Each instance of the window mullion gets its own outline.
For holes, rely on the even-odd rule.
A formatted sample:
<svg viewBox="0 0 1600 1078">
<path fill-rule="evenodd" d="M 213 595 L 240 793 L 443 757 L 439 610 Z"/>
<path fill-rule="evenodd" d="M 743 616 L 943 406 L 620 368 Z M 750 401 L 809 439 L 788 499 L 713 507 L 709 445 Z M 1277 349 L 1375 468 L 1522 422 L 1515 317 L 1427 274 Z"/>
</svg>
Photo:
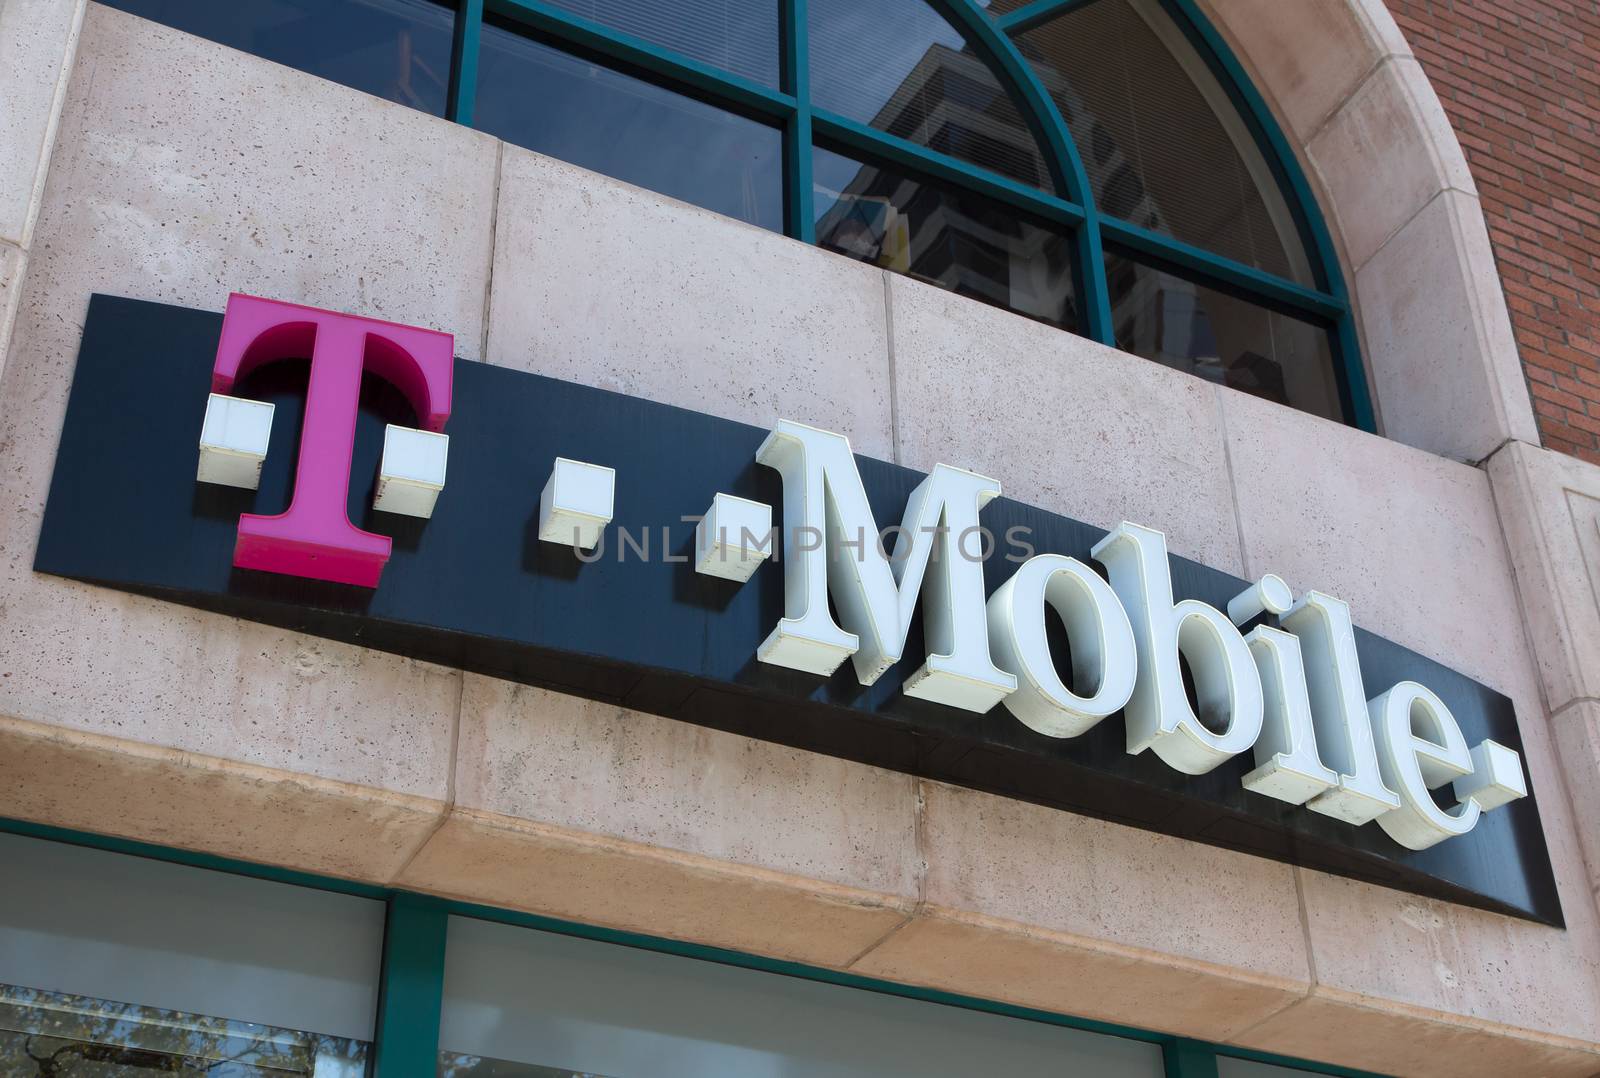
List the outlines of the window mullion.
<svg viewBox="0 0 1600 1078">
<path fill-rule="evenodd" d="M 479 48 L 483 15 L 483 0 L 460 0 L 455 18 L 449 90 L 446 116 L 449 120 L 472 126 L 478 75 Z"/>
<path fill-rule="evenodd" d="M 1154 261 L 1161 268 L 1170 268 L 1179 275 L 1301 317 L 1330 322 L 1343 317 L 1349 306 L 1337 296 L 1315 290 L 1257 268 L 1188 244 L 1169 236 L 1113 218 L 1102 218 L 1101 226 L 1107 242 L 1145 262 Z"/>
<path fill-rule="evenodd" d="M 795 110 L 785 126 L 785 230 L 788 235 L 807 243 L 815 243 L 815 216 L 812 174 L 812 122 L 809 81 L 810 77 L 809 34 L 807 0 L 782 0 L 781 29 L 783 37 L 783 88 L 795 101 Z"/>
<path fill-rule="evenodd" d="M 655 76 L 673 90 L 718 106 L 787 123 L 796 113 L 796 100 L 789 94 L 698 61 L 650 42 L 571 14 L 543 0 L 485 0 L 486 10 L 584 51 L 603 56 L 633 70 Z"/>
<path fill-rule="evenodd" d="M 819 142 L 832 142 L 846 149 L 920 176 L 960 187 L 1023 210 L 1050 222 L 1075 226 L 1083 220 L 1083 210 L 1076 204 L 910 141 L 836 114 L 820 109 L 812 113 L 812 125 Z"/>
<path fill-rule="evenodd" d="M 1113 347 L 1117 344 L 1106 275 L 1103 245 L 1099 217 L 1092 206 L 1086 208 L 1085 219 L 1076 236 L 1078 249 L 1081 279 L 1079 288 L 1085 314 L 1084 333 L 1092 339 Z"/>
<path fill-rule="evenodd" d="M 1377 432 L 1375 410 L 1360 354 L 1358 336 L 1353 312 L 1347 307 L 1335 325 L 1333 334 L 1336 359 L 1336 374 L 1347 417 L 1357 428 L 1370 432 Z"/>
<path fill-rule="evenodd" d="M 444 904 L 425 897 L 402 892 L 392 896 L 388 904 L 375 1036 L 373 1078 L 433 1078 L 437 1073 L 448 912 Z"/>
<path fill-rule="evenodd" d="M 1219 1071 L 1215 1053 L 1211 1046 L 1205 1043 L 1185 1038 L 1174 1038 L 1165 1044 L 1163 1053 L 1165 1078 L 1218 1078 Z"/>
</svg>

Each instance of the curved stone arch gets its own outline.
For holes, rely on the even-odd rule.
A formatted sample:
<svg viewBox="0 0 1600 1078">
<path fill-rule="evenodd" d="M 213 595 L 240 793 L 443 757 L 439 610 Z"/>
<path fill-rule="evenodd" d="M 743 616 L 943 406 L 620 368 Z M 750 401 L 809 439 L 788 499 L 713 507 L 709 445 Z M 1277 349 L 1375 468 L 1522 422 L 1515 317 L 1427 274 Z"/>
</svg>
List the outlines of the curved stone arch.
<svg viewBox="0 0 1600 1078">
<path fill-rule="evenodd" d="M 1537 429 L 1489 237 L 1465 155 L 1433 88 L 1382 0 L 1324 0 L 1289 3 L 1278 0 L 1196 0 L 1202 13 L 1224 38 L 1254 86 L 1263 95 L 1304 168 L 1331 231 L 1350 291 L 1382 434 L 1393 439 L 1444 456 L 1477 464 L 1510 439 L 1538 444 Z"/>
</svg>

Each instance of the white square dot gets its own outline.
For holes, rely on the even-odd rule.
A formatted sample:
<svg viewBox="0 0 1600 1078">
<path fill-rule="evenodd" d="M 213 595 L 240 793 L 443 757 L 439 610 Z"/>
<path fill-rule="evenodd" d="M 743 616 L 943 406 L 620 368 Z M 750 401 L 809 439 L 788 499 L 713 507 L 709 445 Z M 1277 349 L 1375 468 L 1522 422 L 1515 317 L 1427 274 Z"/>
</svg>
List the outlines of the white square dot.
<svg viewBox="0 0 1600 1078">
<path fill-rule="evenodd" d="M 615 473 L 612 468 L 557 457 L 541 496 L 539 536 L 540 540 L 587 550 L 598 546 L 603 529 L 613 517 Z"/>
<path fill-rule="evenodd" d="M 386 428 L 384 448 L 374 502 L 376 510 L 424 518 L 430 517 L 438 496 L 445 484 L 449 439 L 447 435 L 389 424 Z"/>
<path fill-rule="evenodd" d="M 258 489 L 263 462 L 268 450 L 274 406 L 270 403 L 212 393 L 208 398 L 199 445 L 198 481 L 247 489 Z"/>
</svg>

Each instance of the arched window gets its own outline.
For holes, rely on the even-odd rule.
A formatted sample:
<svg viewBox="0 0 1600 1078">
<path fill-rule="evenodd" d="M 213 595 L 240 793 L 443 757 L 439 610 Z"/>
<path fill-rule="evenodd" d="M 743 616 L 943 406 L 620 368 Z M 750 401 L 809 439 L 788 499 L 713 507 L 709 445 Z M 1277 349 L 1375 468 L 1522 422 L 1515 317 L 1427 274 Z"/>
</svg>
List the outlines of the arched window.
<svg viewBox="0 0 1600 1078">
<path fill-rule="evenodd" d="M 1041 320 L 1219 383 L 1370 430 L 1371 410 L 1338 261 L 1299 168 L 1264 107 L 1191 0 L 486 0 L 238 0 L 223 20 L 212 7 L 161 0 L 110 0 L 115 5 L 472 125 L 509 141 Z"/>
</svg>

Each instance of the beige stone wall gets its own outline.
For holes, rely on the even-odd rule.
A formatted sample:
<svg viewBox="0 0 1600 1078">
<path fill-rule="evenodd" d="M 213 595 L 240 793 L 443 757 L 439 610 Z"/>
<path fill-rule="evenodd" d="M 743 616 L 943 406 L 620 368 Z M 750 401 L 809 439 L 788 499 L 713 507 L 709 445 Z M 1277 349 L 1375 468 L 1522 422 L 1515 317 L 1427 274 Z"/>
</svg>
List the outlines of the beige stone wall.
<svg viewBox="0 0 1600 1078">
<path fill-rule="evenodd" d="M 1568 791 L 1577 819 L 1586 823 L 1579 830 L 1595 894 L 1600 897 L 1600 712 L 1600 467 L 1531 445 L 1513 442 L 1490 459 L 1488 467 L 1512 557 L 1529 635 L 1537 659 L 1551 735 L 1565 756 Z"/>
<path fill-rule="evenodd" d="M 30 251 L 59 116 L 87 0 L 8 0 L 0 5 L 0 365 L 6 353 Z"/>
<path fill-rule="evenodd" d="M 1559 494 L 1594 477 L 1555 472 L 1540 450 L 1513 444 L 1482 469 L 1258 401 L 1049 328 L 564 165 L 328 83 L 90 4 L 68 88 L 0 392 L 0 719 L 0 814 L 427 891 L 1200 1037 L 1405 1074 L 1591 1074 L 1600 1070 L 1600 924 L 1583 846 L 1593 842 L 1595 768 L 1561 771 L 1556 752 L 1597 754 L 1596 693 L 1550 689 L 1594 674 L 1593 645 L 1567 612 L 1541 620 L 1546 595 L 1574 601 L 1571 581 L 1597 563 L 1595 523 L 1562 546 L 1587 503 Z M 1493 686 L 1515 701 L 1569 925 L 1556 930 L 1132 829 L 32 573 L 33 553 L 88 295 L 98 291 L 219 310 L 233 289 L 450 330 L 461 356 L 594 384 L 763 425 L 785 417 L 848 433 L 859 450 L 923 469 L 940 460 L 997 475 L 1015 497 L 1107 527 L 1125 518 L 1166 530 L 1175 551 L 1242 576 L 1271 571 L 1351 600 L 1359 623 Z M 1538 518 L 1537 534 L 1501 525 Z"/>
</svg>

